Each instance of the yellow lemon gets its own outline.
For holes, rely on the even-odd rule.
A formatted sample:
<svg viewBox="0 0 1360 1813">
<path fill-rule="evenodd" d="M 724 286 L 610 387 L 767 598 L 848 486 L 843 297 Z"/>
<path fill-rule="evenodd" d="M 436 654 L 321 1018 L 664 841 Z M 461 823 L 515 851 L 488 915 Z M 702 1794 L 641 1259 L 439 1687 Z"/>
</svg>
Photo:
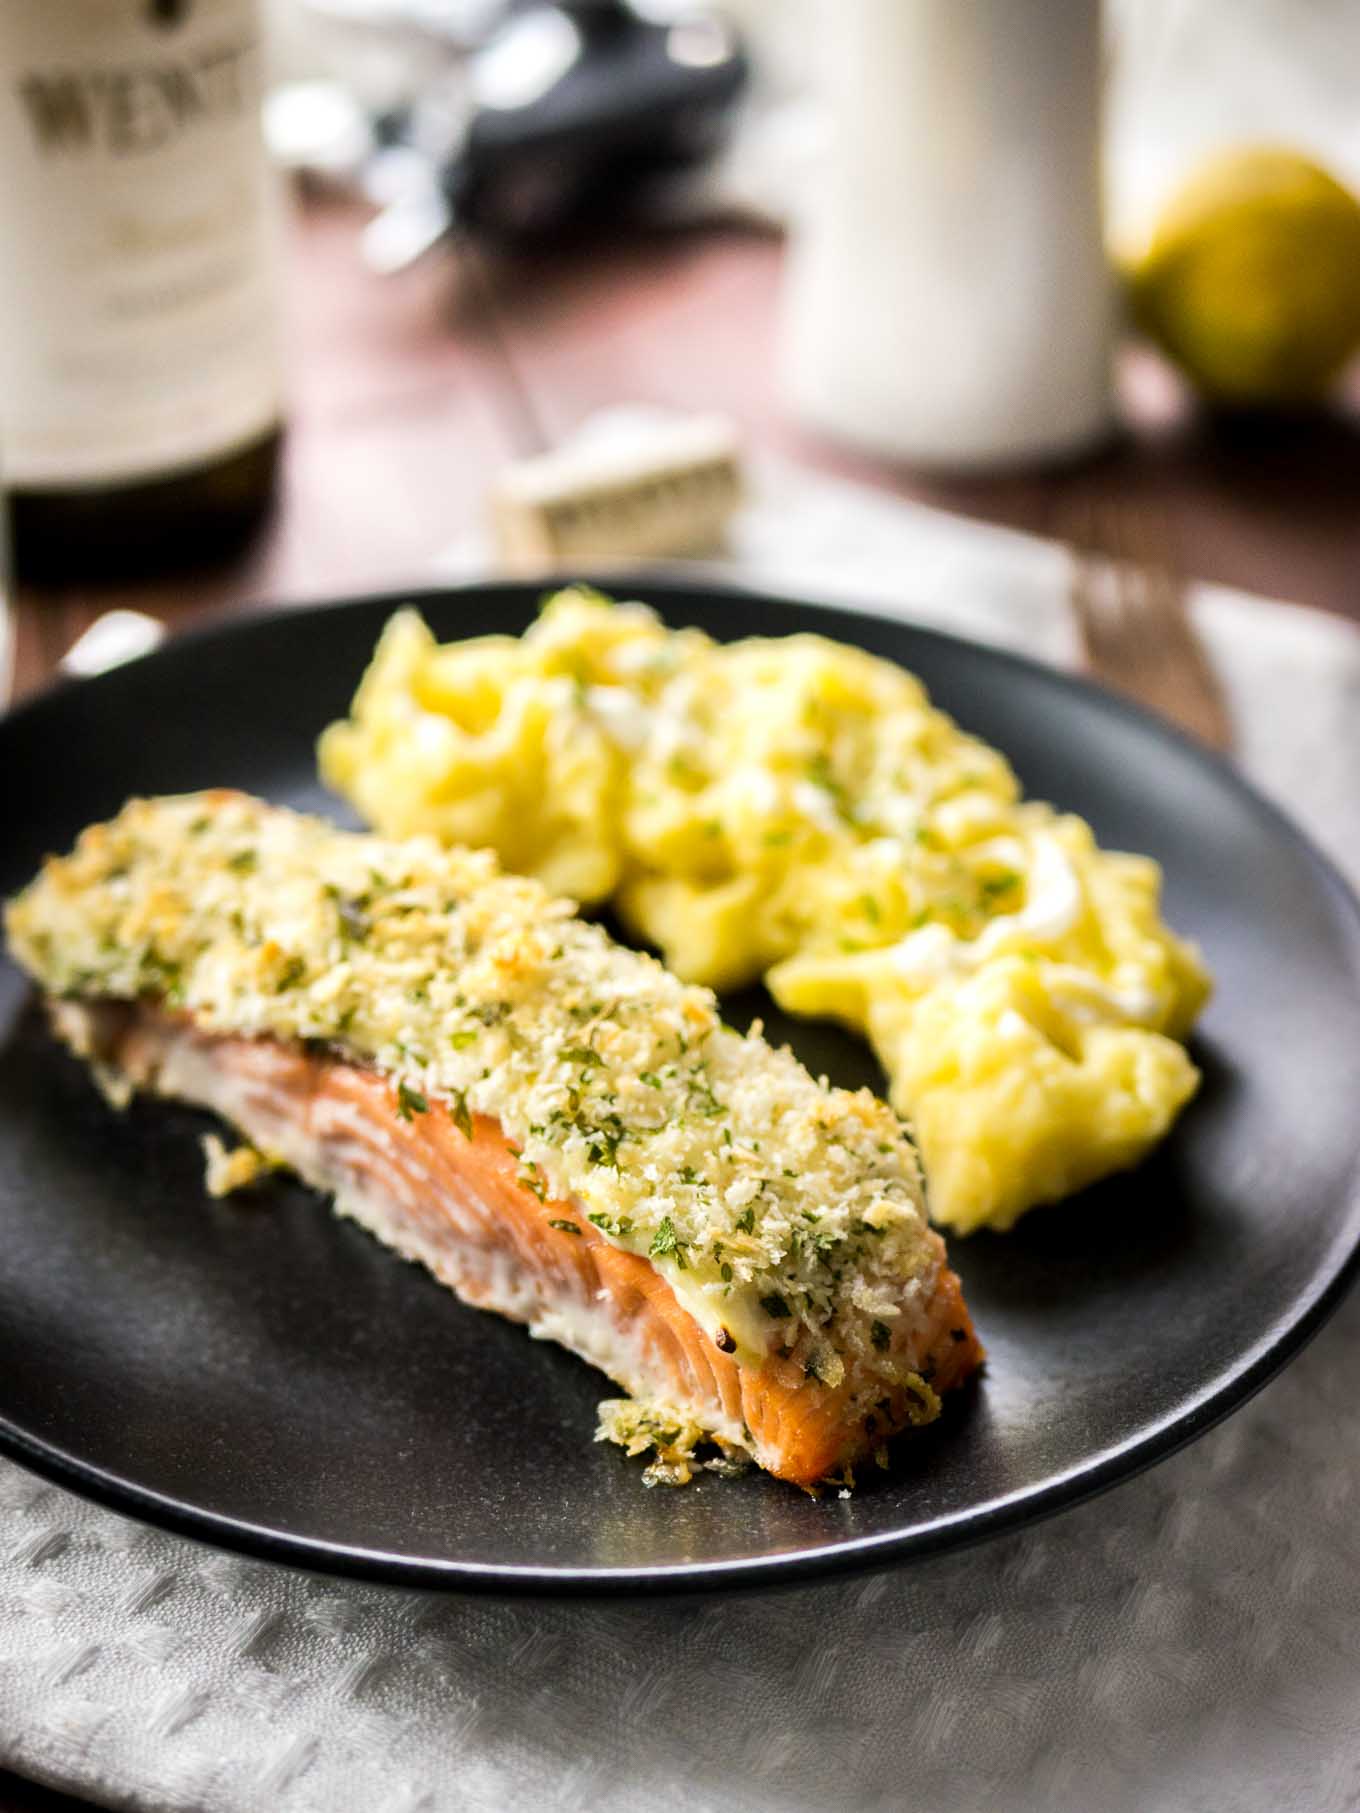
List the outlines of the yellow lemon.
<svg viewBox="0 0 1360 1813">
<path fill-rule="evenodd" d="M 1126 267 L 1136 317 L 1145 329 L 1208 396 L 1232 403 L 1297 403 L 1320 395 L 1360 344 L 1360 201 L 1325 171 L 1302 155 L 1278 148 L 1252 147 L 1227 150 L 1209 159 L 1174 196 L 1145 247 Z"/>
</svg>

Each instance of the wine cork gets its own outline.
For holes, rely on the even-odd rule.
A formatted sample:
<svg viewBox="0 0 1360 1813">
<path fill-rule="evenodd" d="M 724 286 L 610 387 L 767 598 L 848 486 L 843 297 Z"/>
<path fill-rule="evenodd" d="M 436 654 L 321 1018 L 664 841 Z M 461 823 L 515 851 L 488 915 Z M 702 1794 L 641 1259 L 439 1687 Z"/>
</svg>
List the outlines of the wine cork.
<svg viewBox="0 0 1360 1813">
<path fill-rule="evenodd" d="M 491 526 L 498 563 L 507 572 L 522 573 L 601 562 L 710 552 L 720 544 L 724 528 L 742 499 L 738 436 L 732 424 L 720 416 L 678 416 L 649 411 L 620 410 L 592 419 L 573 439 L 553 451 L 512 464 L 495 480 L 490 499 Z"/>
</svg>

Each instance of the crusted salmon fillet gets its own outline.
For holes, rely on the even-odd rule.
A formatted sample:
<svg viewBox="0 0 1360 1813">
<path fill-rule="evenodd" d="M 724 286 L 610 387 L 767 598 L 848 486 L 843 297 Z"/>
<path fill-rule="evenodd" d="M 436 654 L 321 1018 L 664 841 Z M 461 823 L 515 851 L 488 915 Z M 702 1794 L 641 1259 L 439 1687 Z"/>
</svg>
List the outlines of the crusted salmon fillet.
<svg viewBox="0 0 1360 1813">
<path fill-rule="evenodd" d="M 761 1038 L 724 1028 L 707 991 L 683 986 L 652 959 L 623 949 L 533 882 L 500 874 L 490 856 L 356 834 L 225 793 L 132 803 L 114 822 L 87 831 L 70 857 L 53 860 L 6 912 L 10 944 L 49 996 L 54 1026 L 117 1099 L 142 1089 L 213 1109 L 271 1164 L 286 1165 L 397 1252 L 421 1263 L 467 1302 L 506 1315 L 596 1364 L 630 1396 L 606 1408 L 604 1429 L 634 1449 L 655 1448 L 661 1477 L 684 1478 L 700 1438 L 804 1487 L 841 1473 L 900 1429 L 938 1415 L 941 1395 L 974 1372 L 982 1355 L 939 1235 L 926 1225 L 915 1153 L 893 1114 L 869 1094 L 833 1090 Z"/>
</svg>

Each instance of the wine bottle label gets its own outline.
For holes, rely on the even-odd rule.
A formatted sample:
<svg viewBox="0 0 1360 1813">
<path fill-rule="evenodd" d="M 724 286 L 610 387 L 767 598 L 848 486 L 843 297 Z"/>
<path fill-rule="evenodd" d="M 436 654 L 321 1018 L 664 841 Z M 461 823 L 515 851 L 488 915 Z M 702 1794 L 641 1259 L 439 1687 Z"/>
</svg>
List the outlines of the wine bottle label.
<svg viewBox="0 0 1360 1813">
<path fill-rule="evenodd" d="M 259 0 L 0 0 L 0 473 L 10 487 L 56 489 L 157 477 L 192 468 L 259 438 L 279 417 L 280 360 L 277 338 L 277 198 L 260 131 L 262 51 Z"/>
</svg>

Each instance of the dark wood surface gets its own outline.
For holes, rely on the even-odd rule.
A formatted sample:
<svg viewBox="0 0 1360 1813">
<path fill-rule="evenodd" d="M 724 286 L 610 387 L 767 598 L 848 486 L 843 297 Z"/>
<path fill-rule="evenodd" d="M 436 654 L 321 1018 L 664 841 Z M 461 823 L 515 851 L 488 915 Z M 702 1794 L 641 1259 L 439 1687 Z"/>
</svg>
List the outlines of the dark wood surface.
<svg viewBox="0 0 1360 1813">
<path fill-rule="evenodd" d="M 1129 348 L 1119 372 L 1126 430 L 1098 456 L 1066 469 L 960 480 L 919 474 L 832 448 L 801 434 L 779 407 L 774 335 L 783 249 L 775 239 L 738 229 L 696 231 L 511 265 L 438 256 L 392 280 L 365 273 L 355 252 L 360 213 L 347 203 L 314 201 L 300 212 L 292 244 L 289 340 L 290 426 L 278 509 L 249 554 L 227 568 L 136 586 L 19 593 L 17 693 L 37 687 L 92 617 L 117 604 L 153 611 L 175 627 L 205 614 L 417 579 L 438 550 L 478 520 L 489 475 L 507 458 L 563 436 L 596 407 L 629 400 L 729 412 L 754 443 L 939 506 L 1045 533 L 1062 533 L 1083 520 L 1090 501 L 1113 497 L 1138 505 L 1178 570 L 1360 617 L 1360 374 L 1336 410 L 1290 422 L 1214 424 L 1194 408 L 1164 366 L 1143 349 Z"/>
<path fill-rule="evenodd" d="M 1135 505 L 1178 570 L 1360 618 L 1360 379 L 1332 412 L 1289 422 L 1210 423 L 1152 354 L 1130 347 L 1119 368 L 1125 430 L 1098 456 L 1062 470 L 957 481 L 922 475 L 830 448 L 799 434 L 778 405 L 774 349 L 782 250 L 776 239 L 736 229 L 697 231 L 512 265 L 440 256 L 390 281 L 367 274 L 356 259 L 357 208 L 315 199 L 300 210 L 292 238 L 289 335 L 290 423 L 279 506 L 257 544 L 231 567 L 135 587 L 93 587 L 17 595 L 17 695 L 41 686 L 71 642 L 100 612 L 118 605 L 150 611 L 175 628 L 209 614 L 418 580 L 439 550 L 478 521 L 489 476 L 502 461 L 563 436 L 605 404 L 639 401 L 728 412 L 755 444 L 959 512 L 1045 533 L 1070 532 L 1107 499 Z M 68 1813 L 81 1804 L 0 1773 L 0 1813 Z"/>
</svg>

